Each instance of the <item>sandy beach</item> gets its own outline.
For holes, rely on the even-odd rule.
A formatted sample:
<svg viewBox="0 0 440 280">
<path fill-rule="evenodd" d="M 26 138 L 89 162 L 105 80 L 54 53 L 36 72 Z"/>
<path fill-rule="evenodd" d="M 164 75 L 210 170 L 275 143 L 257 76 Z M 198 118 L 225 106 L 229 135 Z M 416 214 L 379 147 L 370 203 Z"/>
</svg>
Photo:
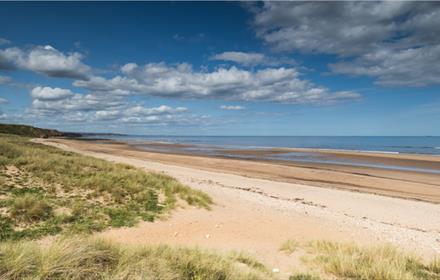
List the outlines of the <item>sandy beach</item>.
<svg viewBox="0 0 440 280">
<path fill-rule="evenodd" d="M 61 139 L 37 139 L 41 143 L 111 161 L 125 163 L 150 171 L 167 173 L 193 188 L 202 190 L 210 195 L 216 203 L 210 211 L 188 207 L 175 211 L 169 219 L 152 223 L 144 222 L 133 228 L 110 229 L 98 235 L 128 243 L 163 243 L 211 248 L 219 250 L 243 250 L 255 255 L 272 267 L 280 269 L 280 273 L 287 273 L 293 266 L 301 268 L 299 258 L 304 254 L 301 250 L 290 256 L 278 252 L 279 245 L 288 239 L 295 239 L 301 242 L 324 239 L 355 242 L 361 244 L 390 243 L 428 257 L 440 254 L 440 175 L 426 173 L 359 167 L 318 164 L 267 162 L 148 152 L 139 150 L 122 143 L 85 141 Z M 439 167 L 440 161 L 436 157 L 413 155 L 364 154 L 345 152 L 327 151 L 348 157 L 367 157 L 373 161 L 392 161 L 403 165 L 411 161 L 418 161 L 421 166 Z"/>
</svg>

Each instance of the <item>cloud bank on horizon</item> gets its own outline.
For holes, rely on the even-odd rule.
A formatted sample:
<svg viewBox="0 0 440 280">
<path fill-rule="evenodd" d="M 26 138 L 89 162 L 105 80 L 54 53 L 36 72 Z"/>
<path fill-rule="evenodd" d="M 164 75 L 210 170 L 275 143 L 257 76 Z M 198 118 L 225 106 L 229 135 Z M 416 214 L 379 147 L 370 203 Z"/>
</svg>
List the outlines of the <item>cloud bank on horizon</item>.
<svg viewBox="0 0 440 280">
<path fill-rule="evenodd" d="M 6 112 L 19 97 L 0 97 L 0 120 L 26 123 L 38 121 L 54 126 L 69 123 L 93 124 L 89 127 L 116 128 L 129 124 L 148 127 L 213 126 L 240 121 L 223 116 L 229 112 L 234 116 L 238 113 L 248 114 L 264 106 L 273 110 L 291 108 L 325 108 L 329 108 L 359 103 L 367 98 L 352 81 L 366 78 L 371 80 L 369 87 L 377 89 L 436 89 L 440 82 L 440 52 L 440 4 L 433 2 L 268 2 L 264 3 L 248 3 L 242 7 L 244 14 L 250 16 L 249 32 L 261 45 L 253 51 L 237 48 L 231 41 L 231 48 L 212 52 L 208 47 L 197 59 L 181 57 L 168 63 L 166 55 L 150 61 L 131 59 L 105 69 L 105 65 L 92 63 L 94 54 L 98 49 L 85 52 L 80 50 L 66 51 L 51 43 L 20 46 L 0 33 L 0 89 L 6 88 L 24 92 L 30 100 L 27 106 L 18 106 Z M 207 112 L 198 102 L 219 104 Z M 197 40 L 188 40 L 188 44 L 199 44 L 210 35 L 204 35 Z M 172 39 L 182 42 L 186 36 L 173 34 Z M 314 59 L 325 61 L 325 65 L 314 67 Z M 343 79 L 344 83 L 325 82 L 334 78 Z M 191 61 L 201 59 L 203 63 L 195 63 Z"/>
</svg>

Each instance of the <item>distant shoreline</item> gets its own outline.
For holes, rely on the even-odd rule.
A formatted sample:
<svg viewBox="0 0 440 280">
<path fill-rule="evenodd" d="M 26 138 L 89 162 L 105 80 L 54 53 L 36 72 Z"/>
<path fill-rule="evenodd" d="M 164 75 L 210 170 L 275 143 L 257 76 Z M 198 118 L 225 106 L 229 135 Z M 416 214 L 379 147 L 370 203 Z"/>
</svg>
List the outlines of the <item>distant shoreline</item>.
<svg viewBox="0 0 440 280">
<path fill-rule="evenodd" d="M 172 136 L 148 135 L 144 136 L 140 135 L 94 134 L 85 134 L 80 138 L 91 139 L 106 139 L 120 141 L 130 143 L 149 143 L 169 145 L 189 145 L 194 147 L 220 149 L 296 149 L 294 151 L 313 151 L 323 152 L 327 151 L 334 152 L 350 152 L 384 154 L 425 155 L 431 155 L 440 156 L 440 137 L 417 137 L 411 136 L 407 137 L 393 136 L 266 136 L 262 137 L 256 136 Z"/>
<path fill-rule="evenodd" d="M 235 146 L 231 147 L 200 144 L 174 143 L 147 140 L 127 141 L 123 139 L 97 138 L 72 138 L 78 140 L 102 142 L 127 144 L 134 148 L 151 152 L 202 156 L 248 160 L 255 160 L 267 162 L 276 162 L 286 164 L 292 163 L 301 164 L 321 164 L 330 166 L 335 165 L 361 167 L 425 173 L 440 174 L 440 156 L 428 154 L 411 154 L 394 152 L 353 150 L 318 148 L 264 147 L 244 147 L 238 148 Z"/>
<path fill-rule="evenodd" d="M 403 170 L 397 170 L 360 166 L 313 162 L 300 162 L 280 160 L 266 160 L 262 157 L 266 153 L 284 153 L 287 149 L 255 150 L 228 150 L 234 154 L 251 155 L 255 158 L 235 158 L 222 155 L 191 154 L 181 152 L 181 148 L 187 148 L 188 145 L 180 144 L 148 143 L 150 150 L 135 145 L 113 140 L 98 140 L 51 139 L 47 141 L 68 145 L 85 151 L 142 158 L 164 163 L 201 169 L 228 172 L 236 174 L 285 182 L 300 183 L 316 186 L 371 193 L 416 200 L 421 200 L 440 204 L 440 174 Z M 426 155 L 382 154 L 333 151 L 321 151 L 327 156 L 350 160 L 365 161 L 374 164 L 408 166 L 414 166 L 418 168 L 428 168 L 440 170 L 440 158 Z M 288 151 L 293 151 L 289 147 Z"/>
</svg>

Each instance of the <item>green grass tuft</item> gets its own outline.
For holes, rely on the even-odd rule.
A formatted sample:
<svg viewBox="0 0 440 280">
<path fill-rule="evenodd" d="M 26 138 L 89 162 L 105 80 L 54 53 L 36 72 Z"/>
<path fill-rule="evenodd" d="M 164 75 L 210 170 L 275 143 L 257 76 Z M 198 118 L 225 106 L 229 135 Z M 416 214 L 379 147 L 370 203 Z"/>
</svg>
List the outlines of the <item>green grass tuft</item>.
<svg viewBox="0 0 440 280">
<path fill-rule="evenodd" d="M 289 277 L 289 280 L 320 280 L 320 277 L 309 274 L 299 273 L 300 274 L 296 274 Z"/>
<path fill-rule="evenodd" d="M 15 197 L 12 202 L 10 208 L 11 217 L 21 222 L 31 222 L 43 220 L 46 220 L 53 215 L 53 209 L 45 199 L 39 196 L 27 193 L 22 196 Z"/>
</svg>

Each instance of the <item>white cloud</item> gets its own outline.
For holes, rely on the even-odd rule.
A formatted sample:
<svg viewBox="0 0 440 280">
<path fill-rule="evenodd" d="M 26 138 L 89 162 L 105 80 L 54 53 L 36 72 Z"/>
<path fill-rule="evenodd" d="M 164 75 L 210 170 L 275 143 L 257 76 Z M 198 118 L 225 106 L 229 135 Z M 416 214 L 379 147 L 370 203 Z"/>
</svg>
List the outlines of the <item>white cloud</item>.
<svg viewBox="0 0 440 280">
<path fill-rule="evenodd" d="M 57 120 L 62 120 L 68 122 L 96 122 L 129 123 L 163 125 L 173 124 L 180 125 L 195 124 L 197 120 L 202 120 L 201 116 L 190 114 L 188 109 L 184 107 L 172 107 L 165 105 L 154 107 L 147 107 L 143 105 L 134 105 L 119 96 L 95 94 L 83 94 L 75 93 L 67 89 L 44 87 L 37 87 L 31 90 L 32 103 L 31 107 L 27 110 L 27 114 L 36 118 L 46 118 L 52 121 Z"/>
<path fill-rule="evenodd" d="M 253 5 L 250 11 L 254 13 L 254 26 L 257 36 L 274 49 L 280 51 L 297 51 L 309 53 L 321 53 L 337 55 L 341 61 L 332 64 L 331 69 L 337 73 L 357 75 L 366 75 L 376 78 L 379 84 L 390 85 L 421 86 L 435 84 L 440 84 L 439 71 L 434 65 L 433 61 L 439 61 L 440 32 L 440 4 L 433 2 L 403 1 L 364 1 L 322 2 L 310 1 L 308 2 L 266 2 L 263 6 Z"/>
<path fill-rule="evenodd" d="M 432 84 L 440 84 L 440 67 L 433 61 L 440 61 L 440 45 L 430 47 L 414 48 L 394 50 L 385 48 L 376 50 L 352 60 L 330 64 L 330 68 L 334 73 L 338 73 L 356 76 L 363 75 L 369 76 L 377 78 L 377 83 L 381 85 L 392 86 L 426 86 Z"/>
<path fill-rule="evenodd" d="M 118 110 L 111 110 L 105 111 L 107 110 L 103 110 L 101 111 L 96 111 L 95 114 L 95 119 L 98 120 L 114 120 L 120 118 L 121 114 L 122 113 Z"/>
<path fill-rule="evenodd" d="M 225 52 L 214 55 L 209 59 L 213 60 L 230 61 L 247 66 L 257 65 L 260 64 L 264 63 L 266 59 L 264 55 L 260 53 L 248 52 L 250 53 L 243 52 L 239 52 L 231 51 L 229 52 Z"/>
<path fill-rule="evenodd" d="M 4 76 L 0 75 L 0 85 L 9 83 L 11 80 L 11 78 L 7 76 Z"/>
<path fill-rule="evenodd" d="M 88 94 L 84 95 L 75 93 L 67 98 L 61 99 L 43 99 L 35 98 L 32 103 L 32 110 L 36 113 L 43 115 L 56 115 L 64 112 L 65 113 L 82 111 L 85 112 L 103 110 L 111 110 L 115 108 L 119 108 L 125 104 L 120 98 L 108 96 L 104 96 L 92 94 Z"/>
<path fill-rule="evenodd" d="M 139 66 L 135 63 L 128 63 L 126 64 L 121 67 L 121 71 L 124 73 L 129 73 L 131 72 Z"/>
<path fill-rule="evenodd" d="M 8 102 L 8 100 L 4 98 L 0 98 L 0 104 L 7 104 Z"/>
<path fill-rule="evenodd" d="M 220 109 L 225 110 L 244 110 L 245 108 L 245 107 L 237 105 L 222 105 L 221 104 Z"/>
<path fill-rule="evenodd" d="M 131 107 L 126 110 L 126 113 L 130 115 L 143 116 L 157 115 L 166 114 L 171 114 L 187 112 L 188 110 L 187 108 L 183 107 L 178 107 L 174 108 L 164 105 L 162 105 L 158 107 L 151 108 L 147 108 L 138 105 L 138 106 Z"/>
<path fill-rule="evenodd" d="M 295 61 L 293 59 L 285 57 L 269 57 L 261 53 L 251 52 L 245 52 L 230 51 L 217 54 L 210 57 L 210 60 L 224 61 L 231 62 L 245 66 L 255 66 L 260 65 L 271 66 L 290 65 L 294 65 Z"/>
<path fill-rule="evenodd" d="M 4 38 L 1 38 L 0 36 L 0 45 L 5 45 L 11 43 L 10 41 Z"/>
<path fill-rule="evenodd" d="M 168 65 L 164 63 L 152 63 L 141 66 L 130 63 L 122 67 L 122 71 L 125 75 L 107 79 L 100 77 L 93 77 L 86 81 L 75 81 L 74 86 L 86 88 L 92 91 L 127 94 L 141 94 L 164 97 L 235 100 L 246 101 L 267 101 L 297 104 L 327 104 L 358 99 L 360 95 L 356 92 L 346 91 L 333 92 L 324 87 L 317 86 L 308 80 L 302 79 L 296 69 L 283 67 L 275 68 L 267 68 L 254 71 L 243 70 L 236 67 L 225 68 L 221 67 L 211 72 L 205 71 L 194 71 L 191 65 L 186 63 L 174 65 Z"/>
<path fill-rule="evenodd" d="M 76 52 L 65 54 L 52 47 L 48 45 L 45 46 L 36 46 L 26 50 L 24 50 L 14 47 L 0 50 L 0 69 L 4 69 L 8 70 L 16 68 L 24 69 L 47 75 L 53 77 L 59 77 L 79 79 L 86 79 L 88 76 L 91 68 L 82 62 L 83 57 L 80 53 Z"/>
<path fill-rule="evenodd" d="M 379 43 L 387 39 L 398 27 L 396 22 L 397 18 L 410 12 L 414 4 L 410 3 L 393 1 L 381 2 L 365 1 L 367 2 L 265 2 L 261 9 L 256 9 L 254 23 L 257 35 L 277 50 L 298 50 L 306 52 L 314 52 L 346 55 L 359 54 L 375 47 Z"/>
<path fill-rule="evenodd" d="M 70 90 L 66 89 L 57 88 L 45 87 L 37 87 L 33 88 L 30 94 L 33 99 L 44 100 L 59 100 L 64 99 L 68 97 L 73 96 L 73 94 Z"/>
<path fill-rule="evenodd" d="M 83 80 L 78 80 L 74 82 L 74 86 L 86 88 L 93 91 L 98 92 L 103 92 L 110 93 L 113 95 L 128 95 L 134 92 L 139 92 L 145 90 L 144 86 L 134 79 L 126 77 L 117 76 L 110 79 L 106 79 L 102 77 L 92 76 L 87 81 Z"/>
</svg>

